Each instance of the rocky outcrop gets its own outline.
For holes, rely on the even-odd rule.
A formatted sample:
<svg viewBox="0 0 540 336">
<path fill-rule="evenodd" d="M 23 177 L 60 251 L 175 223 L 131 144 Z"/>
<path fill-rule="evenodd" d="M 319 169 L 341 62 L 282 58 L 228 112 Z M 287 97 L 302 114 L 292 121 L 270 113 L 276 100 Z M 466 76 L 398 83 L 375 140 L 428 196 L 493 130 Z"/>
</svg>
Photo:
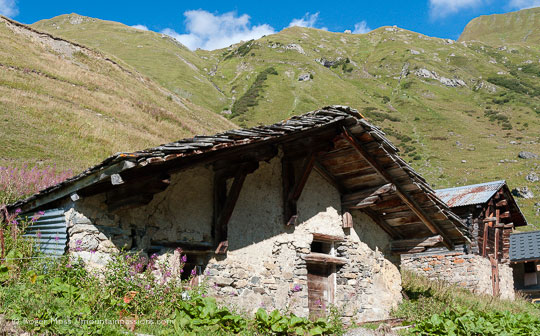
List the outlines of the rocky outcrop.
<svg viewBox="0 0 540 336">
<path fill-rule="evenodd" d="M 452 79 L 441 76 L 438 75 L 435 71 L 431 71 L 424 68 L 422 68 L 415 71 L 415 75 L 421 78 L 424 78 L 436 80 L 443 84 L 443 85 L 451 87 L 460 87 L 467 86 L 465 82 L 461 79 L 457 78 Z"/>
<path fill-rule="evenodd" d="M 526 151 L 522 151 L 518 153 L 518 157 L 522 159 L 537 159 L 539 155 L 531 152 Z"/>
<path fill-rule="evenodd" d="M 300 74 L 298 78 L 298 81 L 309 81 L 311 79 L 311 75 L 306 73 L 302 74 Z"/>
<path fill-rule="evenodd" d="M 536 172 L 532 171 L 533 172 L 529 172 L 526 176 L 525 179 L 530 182 L 538 182 L 540 179 L 539 175 Z"/>
<path fill-rule="evenodd" d="M 524 186 L 525 187 L 517 188 L 516 188 L 512 190 L 512 194 L 517 197 L 522 198 L 529 199 L 534 197 L 534 195 L 533 193 L 528 187 Z"/>
</svg>

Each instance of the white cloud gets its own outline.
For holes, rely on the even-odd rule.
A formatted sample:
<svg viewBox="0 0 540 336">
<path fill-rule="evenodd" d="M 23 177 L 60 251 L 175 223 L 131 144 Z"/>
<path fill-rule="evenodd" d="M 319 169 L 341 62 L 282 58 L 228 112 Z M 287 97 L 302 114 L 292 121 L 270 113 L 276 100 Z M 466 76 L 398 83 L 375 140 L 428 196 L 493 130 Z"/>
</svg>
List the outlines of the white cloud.
<svg viewBox="0 0 540 336">
<path fill-rule="evenodd" d="M 367 22 L 364 20 L 360 22 L 359 22 L 354 25 L 354 30 L 351 32 L 354 34 L 364 34 L 370 32 L 372 29 L 367 26 Z"/>
<path fill-rule="evenodd" d="M 17 16 L 19 12 L 15 0 L 0 0 L 0 15 L 3 15 L 7 17 L 13 17 Z"/>
<path fill-rule="evenodd" d="M 314 28 L 316 23 L 318 19 L 319 12 L 310 15 L 308 11 L 302 18 L 297 19 L 293 19 L 290 23 L 288 27 L 291 27 L 296 26 L 301 27 Z"/>
<path fill-rule="evenodd" d="M 509 4 L 510 8 L 521 9 L 519 10 L 524 9 L 536 7 L 540 7 L 540 0 L 511 0 Z"/>
<path fill-rule="evenodd" d="M 199 48 L 201 49 L 212 50 L 226 47 L 232 44 L 253 39 L 257 39 L 263 36 L 275 33 L 275 30 L 270 25 L 266 24 L 252 26 L 250 22 L 250 17 L 245 14 L 239 16 L 234 12 L 230 12 L 219 15 L 202 10 L 192 10 L 184 12 L 187 34 L 179 34 L 173 30 L 168 28 L 161 31 L 161 33 L 166 34 L 174 38 L 192 50 Z"/>
<path fill-rule="evenodd" d="M 430 8 L 430 13 L 433 18 L 438 18 L 447 16 L 458 12 L 463 9 L 476 7 L 480 5 L 486 1 L 482 0 L 429 0 Z"/>
<path fill-rule="evenodd" d="M 147 26 L 139 24 L 131 26 L 132 27 L 140 30 L 147 31 L 149 30 Z"/>
</svg>

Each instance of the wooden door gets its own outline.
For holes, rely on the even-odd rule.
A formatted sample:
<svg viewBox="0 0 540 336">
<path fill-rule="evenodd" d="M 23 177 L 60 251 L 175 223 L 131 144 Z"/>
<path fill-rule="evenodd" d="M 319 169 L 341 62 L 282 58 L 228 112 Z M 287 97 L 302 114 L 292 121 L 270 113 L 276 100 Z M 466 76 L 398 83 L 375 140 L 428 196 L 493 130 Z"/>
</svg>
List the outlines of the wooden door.
<svg viewBox="0 0 540 336">
<path fill-rule="evenodd" d="M 320 317 L 324 317 L 326 313 L 328 306 L 334 302 L 334 270 L 335 266 L 322 264 L 308 264 L 308 303 L 310 318 L 314 320 Z"/>
</svg>

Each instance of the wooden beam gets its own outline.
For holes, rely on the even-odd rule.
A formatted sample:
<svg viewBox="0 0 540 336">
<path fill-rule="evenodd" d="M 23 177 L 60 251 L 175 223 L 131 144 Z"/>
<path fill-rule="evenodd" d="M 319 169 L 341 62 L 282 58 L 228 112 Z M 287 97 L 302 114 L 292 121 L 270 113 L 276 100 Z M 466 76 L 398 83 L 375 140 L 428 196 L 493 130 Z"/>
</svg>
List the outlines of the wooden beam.
<svg viewBox="0 0 540 336">
<path fill-rule="evenodd" d="M 499 219 L 503 219 L 510 218 L 511 216 L 510 212 L 509 211 L 505 211 L 507 212 L 502 213 L 499 215 Z"/>
<path fill-rule="evenodd" d="M 315 241 L 343 241 L 345 238 L 341 236 L 330 235 L 326 234 L 318 233 L 312 233 L 314 242 Z"/>
<path fill-rule="evenodd" d="M 496 203 L 496 207 L 503 207 L 508 205 L 508 201 L 505 199 L 502 200 Z"/>
<path fill-rule="evenodd" d="M 307 158 L 302 169 L 300 178 L 296 182 L 289 196 L 289 200 L 297 201 L 301 195 L 306 183 L 313 168 L 315 161 L 315 154 L 310 154 Z"/>
<path fill-rule="evenodd" d="M 291 160 L 283 159 L 282 162 L 282 177 L 284 197 L 284 219 L 286 225 L 295 225 L 297 221 L 297 202 L 306 184 L 310 174 L 314 167 L 316 155 L 314 153 L 310 153 L 306 159 L 302 168 L 300 177 L 297 180 L 295 177 L 293 164 Z"/>
<path fill-rule="evenodd" d="M 438 235 L 432 237 L 416 239 L 396 240 L 391 242 L 391 249 L 392 253 L 403 254 L 410 253 L 414 253 L 418 252 L 421 248 L 425 250 L 428 247 L 432 247 L 438 244 L 443 242 L 442 236 Z"/>
<path fill-rule="evenodd" d="M 384 185 L 348 194 L 342 196 L 342 206 L 346 208 L 361 208 L 374 205 L 380 200 L 382 196 L 389 195 L 396 191 L 395 185 L 389 183 Z"/>
<path fill-rule="evenodd" d="M 488 232 L 488 228 L 489 226 L 487 222 L 484 222 L 483 225 L 484 225 L 483 232 L 482 251 L 482 256 L 485 257 L 487 256 L 487 248 Z"/>
<path fill-rule="evenodd" d="M 404 191 L 399 184 L 395 182 L 393 177 L 375 160 L 363 146 L 346 127 L 343 127 L 343 135 L 356 150 L 379 174 L 384 180 L 395 185 L 396 187 L 396 192 L 403 202 L 408 205 L 411 209 L 433 233 L 441 235 L 443 238 L 443 243 L 448 249 L 453 249 L 454 245 L 452 241 L 448 238 L 443 230 L 433 221 L 429 217 L 413 198 Z"/>
<path fill-rule="evenodd" d="M 68 184 L 68 185 L 42 196 L 39 196 L 35 199 L 24 204 L 20 208 L 23 214 L 24 213 L 41 206 L 67 196 L 81 189 L 103 180 L 110 178 L 111 175 L 119 173 L 135 167 L 138 165 L 134 162 L 125 160 L 110 166 L 99 170 L 81 178 L 77 181 Z"/>
<path fill-rule="evenodd" d="M 394 239 L 402 239 L 403 237 L 400 233 L 387 223 L 374 211 L 368 208 L 366 208 L 359 210 L 366 214 L 389 235 Z"/>
<path fill-rule="evenodd" d="M 297 217 L 297 204 L 288 198 L 293 188 L 295 181 L 294 167 L 292 161 L 284 158 L 282 158 L 282 180 L 283 202 L 283 219 L 286 225 L 295 225 Z"/>
<path fill-rule="evenodd" d="M 500 230 L 501 229 L 497 228 L 495 230 L 495 234 L 494 251 L 494 256 L 497 261 L 500 258 L 498 257 L 499 251 L 499 240 Z"/>
<path fill-rule="evenodd" d="M 228 241 L 228 224 L 232 215 L 246 177 L 248 173 L 244 167 L 244 169 L 240 168 L 237 172 L 232 183 L 230 190 L 227 195 L 224 203 L 218 215 L 215 230 L 215 238 L 219 245 L 217 250 L 216 251 L 217 254 L 225 254 L 229 243 L 223 243 Z M 222 195 L 218 195 L 217 198 L 223 197 Z M 223 191 L 217 190 L 221 193 Z"/>
<path fill-rule="evenodd" d="M 313 253 L 313 252 L 304 256 L 304 258 L 307 263 L 314 263 L 331 264 L 335 264 L 342 265 L 347 263 L 347 259 L 339 257 L 337 257 L 322 253 Z"/>
</svg>

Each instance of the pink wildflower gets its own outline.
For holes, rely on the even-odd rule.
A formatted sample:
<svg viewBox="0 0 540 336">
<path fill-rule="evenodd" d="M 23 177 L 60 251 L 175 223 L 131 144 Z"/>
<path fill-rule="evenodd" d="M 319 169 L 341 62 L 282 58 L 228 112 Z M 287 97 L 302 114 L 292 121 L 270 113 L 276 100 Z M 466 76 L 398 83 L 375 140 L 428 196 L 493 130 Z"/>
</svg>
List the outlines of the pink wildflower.
<svg viewBox="0 0 540 336">
<path fill-rule="evenodd" d="M 187 257 L 188 256 L 184 255 L 181 257 L 181 261 L 185 263 L 187 261 Z"/>
<path fill-rule="evenodd" d="M 196 269 L 195 268 L 191 270 L 191 275 L 193 276 L 197 274 Z"/>
<path fill-rule="evenodd" d="M 36 235 L 39 240 L 42 236 L 41 232 L 38 230 L 36 234 Z"/>
</svg>

